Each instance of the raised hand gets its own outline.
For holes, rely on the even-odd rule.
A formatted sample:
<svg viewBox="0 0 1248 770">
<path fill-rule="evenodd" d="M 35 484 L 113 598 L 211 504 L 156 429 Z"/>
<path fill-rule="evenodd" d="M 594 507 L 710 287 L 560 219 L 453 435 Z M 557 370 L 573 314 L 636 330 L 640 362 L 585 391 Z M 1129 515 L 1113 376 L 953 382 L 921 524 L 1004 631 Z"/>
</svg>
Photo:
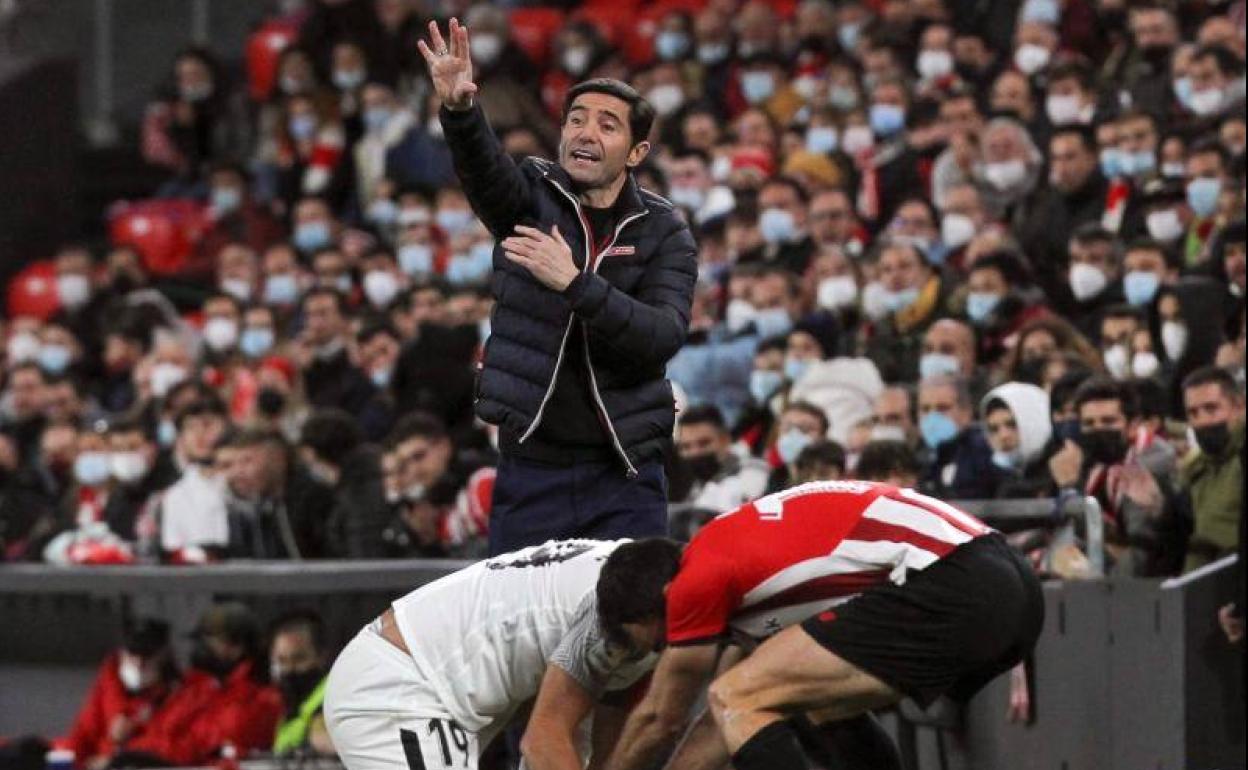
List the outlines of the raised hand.
<svg viewBox="0 0 1248 770">
<path fill-rule="evenodd" d="M 418 48 L 426 61 L 435 90 L 443 104 L 453 110 L 463 110 L 471 107 L 473 97 L 477 91 L 477 85 L 472 82 L 472 66 L 469 53 L 468 29 L 460 26 L 456 18 L 452 18 L 449 23 L 448 34 L 450 39 L 449 45 L 444 41 L 436 21 L 429 22 L 429 43 L 419 39 Z"/>
</svg>

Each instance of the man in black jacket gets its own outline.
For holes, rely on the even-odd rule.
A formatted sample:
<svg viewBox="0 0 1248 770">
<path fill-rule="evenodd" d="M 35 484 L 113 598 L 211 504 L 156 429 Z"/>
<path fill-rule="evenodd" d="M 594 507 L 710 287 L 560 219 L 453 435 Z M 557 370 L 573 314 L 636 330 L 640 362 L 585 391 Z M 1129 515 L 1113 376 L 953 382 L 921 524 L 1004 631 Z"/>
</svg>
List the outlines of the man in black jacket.
<svg viewBox="0 0 1248 770">
<path fill-rule="evenodd" d="M 434 23 L 419 46 L 442 104 L 440 117 L 458 176 L 475 212 L 500 242 L 495 250 L 492 291 L 496 301 L 476 399 L 477 416 L 500 427 L 500 462 L 491 522 L 491 553 L 500 553 L 553 538 L 655 536 L 666 533 L 666 508 L 662 456 L 671 439 L 675 408 L 664 367 L 686 339 L 696 270 L 696 250 L 691 233 L 669 202 L 639 187 L 630 172 L 647 156 L 654 109 L 629 86 L 614 80 L 589 80 L 571 88 L 565 100 L 558 163 L 530 157 L 517 165 L 506 155 L 476 104 L 467 30 L 451 19 L 448 45 Z"/>
</svg>

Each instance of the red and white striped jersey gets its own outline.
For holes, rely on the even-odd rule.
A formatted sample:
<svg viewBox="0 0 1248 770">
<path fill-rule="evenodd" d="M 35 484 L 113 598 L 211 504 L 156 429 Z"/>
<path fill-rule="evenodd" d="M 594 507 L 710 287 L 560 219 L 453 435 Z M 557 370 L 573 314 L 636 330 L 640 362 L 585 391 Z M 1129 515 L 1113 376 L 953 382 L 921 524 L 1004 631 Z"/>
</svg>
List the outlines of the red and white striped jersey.
<svg viewBox="0 0 1248 770">
<path fill-rule="evenodd" d="M 890 485 L 858 481 L 816 481 L 772 494 L 724 514 L 700 529 L 683 554 L 681 567 L 669 590 L 667 600 L 667 637 L 670 644 L 693 644 L 721 637 L 731 628 L 757 638 L 765 637 L 884 581 L 903 584 L 908 571 L 923 570 L 965 542 L 993 531 L 979 520 L 939 500 Z"/>
</svg>

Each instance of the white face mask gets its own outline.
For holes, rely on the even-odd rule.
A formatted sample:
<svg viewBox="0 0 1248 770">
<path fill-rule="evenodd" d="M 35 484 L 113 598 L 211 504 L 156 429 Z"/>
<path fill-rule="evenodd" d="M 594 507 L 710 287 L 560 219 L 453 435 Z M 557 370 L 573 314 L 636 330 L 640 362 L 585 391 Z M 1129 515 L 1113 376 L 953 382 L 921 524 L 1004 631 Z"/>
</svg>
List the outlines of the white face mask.
<svg viewBox="0 0 1248 770">
<path fill-rule="evenodd" d="M 7 344 L 7 355 L 10 364 L 15 363 L 34 360 L 38 355 L 41 346 L 38 337 L 28 332 L 21 332 L 11 337 Z"/>
<path fill-rule="evenodd" d="M 390 271 L 380 270 L 372 270 L 365 274 L 363 284 L 364 293 L 374 307 L 381 308 L 387 306 L 398 293 L 400 287 L 396 278 Z"/>
<path fill-rule="evenodd" d="M 1078 301 L 1085 301 L 1098 295 L 1104 290 L 1108 283 L 1107 276 L 1101 268 L 1085 263 L 1076 263 L 1070 267 L 1069 281 L 1073 294 Z"/>
<path fill-rule="evenodd" d="M 1029 43 L 1019 47 L 1014 56 L 1014 62 L 1020 71 L 1029 76 L 1041 71 L 1050 61 L 1051 53 L 1048 49 L 1038 45 Z"/>
<path fill-rule="evenodd" d="M 173 387 L 187 379 L 187 373 L 184 368 L 176 364 L 162 362 L 153 366 L 150 377 L 150 383 L 153 394 L 158 398 L 164 398 Z"/>
<path fill-rule="evenodd" d="M 1082 107 L 1079 97 L 1075 95 L 1064 95 L 1052 94 L 1047 97 L 1045 105 L 1046 113 L 1053 124 L 1059 126 L 1075 123 L 1079 118 Z"/>
<path fill-rule="evenodd" d="M 872 282 L 863 287 L 861 298 L 862 311 L 872 320 L 879 320 L 887 316 L 891 311 L 889 303 L 890 292 L 881 284 L 877 282 Z"/>
<path fill-rule="evenodd" d="M 877 425 L 872 428 L 870 435 L 870 441 L 890 441 L 905 442 L 907 437 L 905 431 L 901 426 L 893 425 Z"/>
<path fill-rule="evenodd" d="M 488 65 L 496 61 L 503 51 L 503 41 L 498 35 L 490 33 L 476 33 L 472 38 L 470 53 L 473 60 L 482 65 Z"/>
<path fill-rule="evenodd" d="M 682 88 L 675 84 L 662 84 L 654 87 L 646 94 L 646 98 L 653 106 L 659 116 L 668 116 L 680 108 L 684 101 L 684 93 Z"/>
<path fill-rule="evenodd" d="M 1105 350 L 1103 354 L 1103 359 L 1106 369 L 1113 378 L 1119 380 L 1127 379 L 1130 369 L 1130 355 L 1125 345 L 1117 344 Z"/>
<path fill-rule="evenodd" d="M 1188 105 L 1193 112 L 1201 116 L 1208 116 L 1217 113 L 1223 105 L 1224 95 L 1223 91 L 1215 88 L 1192 92 Z"/>
<path fill-rule="evenodd" d="M 216 352 L 221 352 L 231 349 L 237 344 L 239 332 L 237 323 L 233 319 L 218 317 L 207 320 L 204 329 L 204 339 L 209 348 Z"/>
<path fill-rule="evenodd" d="M 757 311 L 751 303 L 746 300 L 738 298 L 730 301 L 725 311 L 725 322 L 729 331 L 736 333 L 744 329 L 757 316 Z"/>
<path fill-rule="evenodd" d="M 220 281 L 219 287 L 222 291 L 245 303 L 250 301 L 252 293 L 252 287 L 251 283 L 243 279 L 231 278 L 225 278 Z"/>
<path fill-rule="evenodd" d="M 142 452 L 134 451 L 130 452 L 113 452 L 110 458 L 110 471 L 114 478 L 123 483 L 131 483 L 142 479 L 147 473 L 149 469 L 146 458 Z"/>
<path fill-rule="evenodd" d="M 831 310 L 839 310 L 853 305 L 857 299 L 858 289 L 855 279 L 850 275 L 825 278 L 818 284 L 817 293 L 817 303 L 820 308 Z"/>
<path fill-rule="evenodd" d="M 868 125 L 851 125 L 844 130 L 841 140 L 842 149 L 848 154 L 853 155 L 871 148 L 874 143 L 874 136 Z"/>
<path fill-rule="evenodd" d="M 1164 321 L 1161 328 L 1161 337 L 1165 353 L 1168 360 L 1176 363 L 1181 360 L 1186 350 L 1188 339 L 1188 329 L 1184 323 L 1177 321 Z"/>
<path fill-rule="evenodd" d="M 1148 378 L 1154 375 L 1160 368 L 1160 362 L 1157 356 L 1150 351 L 1143 351 L 1135 354 L 1132 359 L 1131 366 L 1131 370 L 1134 377 L 1140 379 Z"/>
<path fill-rule="evenodd" d="M 1150 236 L 1156 240 L 1168 243 L 1175 241 L 1183 234 L 1184 230 L 1178 211 L 1172 208 L 1153 210 L 1147 215 L 1146 226 Z"/>
<path fill-rule="evenodd" d="M 566 49 L 563 53 L 561 61 L 564 69 L 570 74 L 578 76 L 584 74 L 589 65 L 591 54 L 590 48 L 579 46 Z"/>
<path fill-rule="evenodd" d="M 118 664 L 118 676 L 127 692 L 135 693 L 143 689 L 145 683 L 141 665 L 129 655 L 121 655 Z"/>
<path fill-rule="evenodd" d="M 1026 165 L 1021 158 L 1007 161 L 985 164 L 983 171 L 984 178 L 995 188 L 1000 191 L 1007 191 L 1015 189 L 1026 179 L 1027 173 Z"/>
<path fill-rule="evenodd" d="M 89 301 L 91 292 L 90 281 L 87 276 L 79 274 L 65 274 L 58 277 L 56 282 L 58 298 L 62 305 L 72 309 L 80 307 Z"/>
<path fill-rule="evenodd" d="M 920 52 L 916 62 L 916 68 L 921 77 L 926 80 L 933 80 L 952 73 L 954 69 L 954 62 L 951 53 L 946 50 L 927 49 Z"/>
<path fill-rule="evenodd" d="M 952 212 L 943 216 L 941 224 L 941 240 L 948 248 L 958 248 L 966 244 L 974 237 L 976 229 L 975 223 L 970 217 L 956 212 Z"/>
</svg>

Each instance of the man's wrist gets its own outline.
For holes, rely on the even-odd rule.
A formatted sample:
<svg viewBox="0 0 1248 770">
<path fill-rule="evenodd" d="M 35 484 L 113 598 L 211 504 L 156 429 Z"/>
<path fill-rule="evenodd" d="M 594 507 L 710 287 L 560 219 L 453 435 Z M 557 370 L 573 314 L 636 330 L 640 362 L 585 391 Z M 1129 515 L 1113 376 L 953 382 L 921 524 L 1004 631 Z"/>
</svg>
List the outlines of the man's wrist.
<svg viewBox="0 0 1248 770">
<path fill-rule="evenodd" d="M 443 102 L 443 106 L 450 112 L 455 113 L 462 113 L 470 111 L 475 105 L 475 100 L 470 96 L 466 101 L 458 105 L 450 102 Z"/>
</svg>

